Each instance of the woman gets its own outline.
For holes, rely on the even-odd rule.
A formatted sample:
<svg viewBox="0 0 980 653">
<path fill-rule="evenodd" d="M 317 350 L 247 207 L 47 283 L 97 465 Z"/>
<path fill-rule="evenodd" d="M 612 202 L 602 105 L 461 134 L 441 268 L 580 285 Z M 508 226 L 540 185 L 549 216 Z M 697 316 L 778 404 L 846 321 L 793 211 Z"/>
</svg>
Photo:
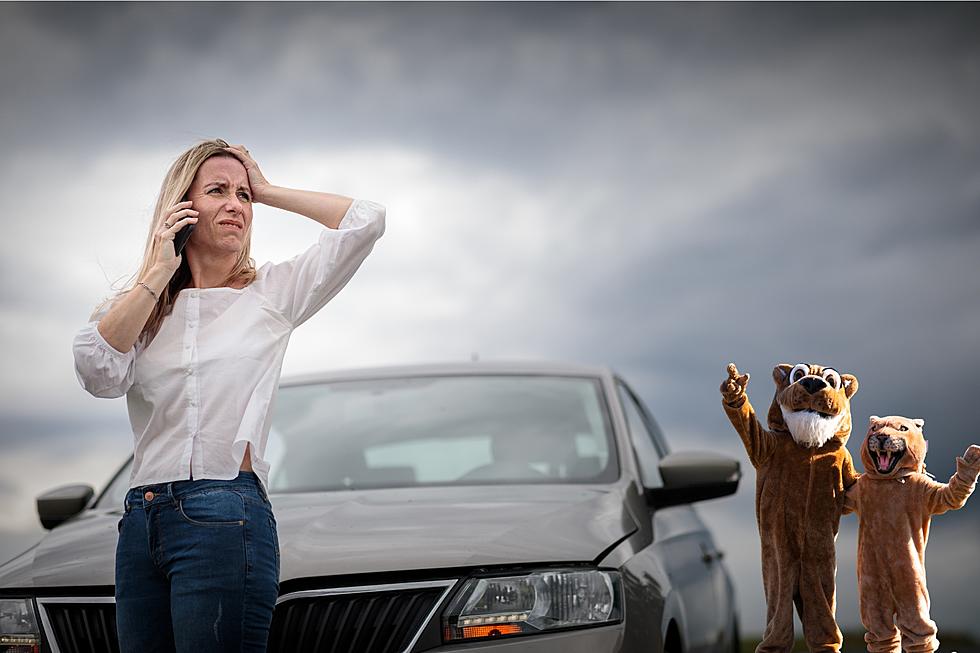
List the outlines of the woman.
<svg viewBox="0 0 980 653">
<path fill-rule="evenodd" d="M 215 139 L 194 146 L 177 159 L 163 181 L 136 284 L 99 308 L 74 340 L 75 370 L 83 387 L 97 397 L 126 397 L 135 440 L 133 467 L 116 550 L 116 611 L 121 652 L 264 651 L 278 591 L 279 557 L 276 525 L 266 493 L 269 467 L 263 455 L 284 354 L 291 331 L 317 312 L 347 283 L 384 231 L 384 208 L 373 203 L 325 193 L 287 189 L 269 184 L 246 148 Z M 289 261 L 255 268 L 249 255 L 253 203 L 262 203 L 306 216 L 326 226 L 315 245 Z M 194 228 L 181 255 L 175 254 L 174 237 L 191 224 Z"/>
</svg>

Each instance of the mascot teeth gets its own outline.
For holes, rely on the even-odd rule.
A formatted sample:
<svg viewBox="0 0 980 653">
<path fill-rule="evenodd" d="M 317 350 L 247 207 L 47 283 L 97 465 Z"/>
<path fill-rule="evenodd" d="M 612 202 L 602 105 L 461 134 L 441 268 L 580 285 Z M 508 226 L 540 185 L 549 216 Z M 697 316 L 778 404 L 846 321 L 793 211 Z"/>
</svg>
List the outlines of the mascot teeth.
<svg viewBox="0 0 980 653">
<path fill-rule="evenodd" d="M 884 472 L 888 471 L 890 465 L 891 459 L 891 454 L 888 452 L 878 452 L 878 467 L 880 471 Z"/>
</svg>

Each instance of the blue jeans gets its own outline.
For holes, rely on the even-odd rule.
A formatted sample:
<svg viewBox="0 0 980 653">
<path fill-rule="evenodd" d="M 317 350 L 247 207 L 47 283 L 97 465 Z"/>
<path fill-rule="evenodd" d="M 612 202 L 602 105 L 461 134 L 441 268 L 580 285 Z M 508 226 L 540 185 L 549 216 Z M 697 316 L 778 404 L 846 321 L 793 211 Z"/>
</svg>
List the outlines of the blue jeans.
<svg viewBox="0 0 980 653">
<path fill-rule="evenodd" d="M 254 473 L 242 471 L 236 479 L 179 481 L 130 489 L 125 500 L 125 512 L 119 523 L 115 573 L 117 627 L 121 653 L 265 652 L 278 590 L 279 554 L 276 524 L 268 498 Z"/>
</svg>

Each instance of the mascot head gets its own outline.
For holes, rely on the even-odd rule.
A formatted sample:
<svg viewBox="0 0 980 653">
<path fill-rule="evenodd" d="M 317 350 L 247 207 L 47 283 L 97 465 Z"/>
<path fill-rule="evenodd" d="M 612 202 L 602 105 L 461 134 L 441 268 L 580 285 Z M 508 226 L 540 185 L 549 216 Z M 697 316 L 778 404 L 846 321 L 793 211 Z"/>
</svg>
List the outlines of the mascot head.
<svg viewBox="0 0 980 653">
<path fill-rule="evenodd" d="M 780 364 L 773 369 L 773 376 L 776 386 L 776 393 L 768 415 L 769 429 L 774 432 L 788 432 L 799 445 L 814 448 L 822 446 L 836 436 L 844 445 L 851 432 L 850 399 L 858 390 L 858 382 L 855 376 L 848 374 L 841 374 L 830 367 L 801 363 L 796 365 Z"/>
<path fill-rule="evenodd" d="M 861 448 L 861 458 L 867 474 L 877 478 L 894 478 L 906 476 L 912 473 L 924 471 L 927 444 L 922 431 L 924 424 L 923 419 L 911 419 L 899 416 L 880 417 L 872 415 L 866 439 Z"/>
</svg>

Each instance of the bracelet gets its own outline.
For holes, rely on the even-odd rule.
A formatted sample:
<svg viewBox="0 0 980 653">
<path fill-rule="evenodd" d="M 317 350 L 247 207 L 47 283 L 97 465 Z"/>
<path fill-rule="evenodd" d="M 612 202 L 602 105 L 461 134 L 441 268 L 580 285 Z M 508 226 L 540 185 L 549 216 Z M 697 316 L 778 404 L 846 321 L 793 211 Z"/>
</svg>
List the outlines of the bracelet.
<svg viewBox="0 0 980 653">
<path fill-rule="evenodd" d="M 157 294 L 151 289 L 150 289 L 148 285 L 142 282 L 138 282 L 136 285 L 141 286 L 147 290 L 151 295 L 154 299 L 155 301 L 159 301 L 159 298 Z"/>
</svg>

